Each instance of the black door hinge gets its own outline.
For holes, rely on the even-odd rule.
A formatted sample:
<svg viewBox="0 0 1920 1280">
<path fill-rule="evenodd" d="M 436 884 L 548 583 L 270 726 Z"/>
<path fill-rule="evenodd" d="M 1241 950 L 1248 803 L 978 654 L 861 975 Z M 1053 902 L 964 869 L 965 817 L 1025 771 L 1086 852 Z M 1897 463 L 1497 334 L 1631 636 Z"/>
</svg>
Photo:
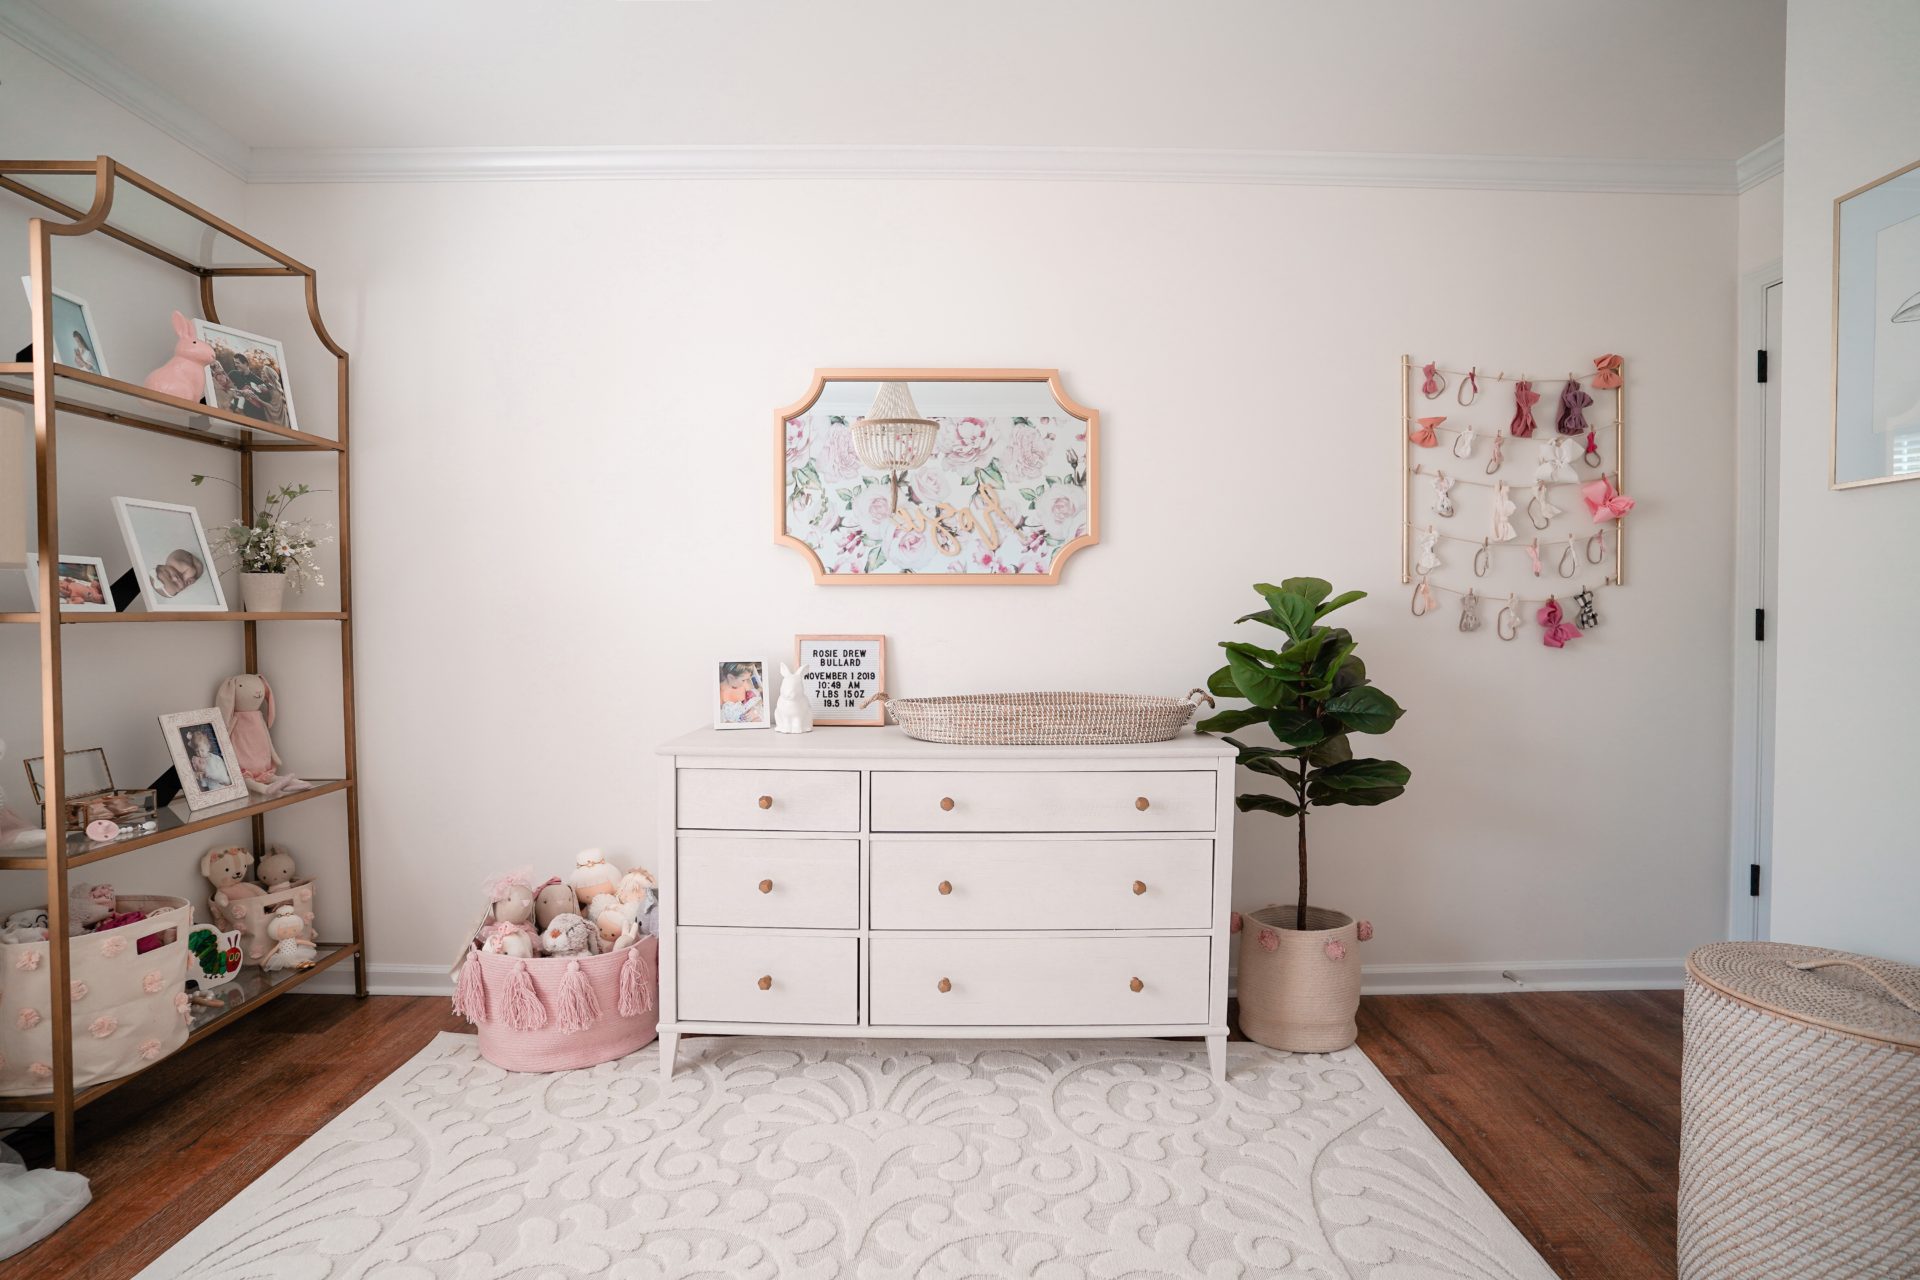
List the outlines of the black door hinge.
<svg viewBox="0 0 1920 1280">
<path fill-rule="evenodd" d="M 1769 354 L 1767 350 L 1757 350 L 1757 366 L 1756 381 L 1763 384 L 1768 382 L 1768 362 Z"/>
<path fill-rule="evenodd" d="M 1756 608 L 1754 618 L 1754 639 L 1758 642 L 1764 642 L 1766 637 L 1765 632 L 1766 617 L 1764 608 Z"/>
<path fill-rule="evenodd" d="M 1750 896 L 1760 896 L 1761 890 L 1761 867 L 1759 863 L 1750 864 L 1749 891 Z"/>
</svg>

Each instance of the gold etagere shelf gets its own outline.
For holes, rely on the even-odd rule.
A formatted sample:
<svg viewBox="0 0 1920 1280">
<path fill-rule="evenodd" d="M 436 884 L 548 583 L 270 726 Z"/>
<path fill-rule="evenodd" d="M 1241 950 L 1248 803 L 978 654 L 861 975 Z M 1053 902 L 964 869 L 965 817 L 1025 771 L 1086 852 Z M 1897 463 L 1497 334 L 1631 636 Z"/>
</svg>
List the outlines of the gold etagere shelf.
<svg viewBox="0 0 1920 1280">
<path fill-rule="evenodd" d="M 255 852 L 264 851 L 266 814 L 338 794 L 343 798 L 352 940 L 322 944 L 312 968 L 270 973 L 251 968 L 211 994 L 221 1007 L 195 1010 L 189 1045 L 340 963 L 352 961 L 356 994 L 367 994 L 355 758 L 348 439 L 348 355 L 329 335 L 319 313 L 314 270 L 106 156 L 90 161 L 0 161 L 0 187 L 48 212 L 28 220 L 33 337 L 31 362 L 0 362 L 0 398 L 32 405 L 39 598 L 51 607 L 28 613 L 0 613 L 0 623 L 38 627 L 45 795 L 66 794 L 62 635 L 67 625 L 237 623 L 244 629 L 244 670 L 258 672 L 259 625 L 264 622 L 334 623 L 339 628 L 344 778 L 316 781 L 312 789 L 267 799 L 254 797 L 182 816 L 162 810 L 159 828 L 145 835 L 103 843 L 68 838 L 61 805 L 50 804 L 44 853 L 0 857 L 0 869 L 46 871 L 53 1078 L 44 1096 L 0 1099 L 0 1105 L 51 1112 L 56 1167 L 75 1167 L 75 1114 L 78 1108 L 139 1076 L 139 1072 L 76 1089 L 74 1082 L 67 918 L 67 879 L 73 869 L 242 820 L 249 822 Z M 238 453 L 240 506 L 252 513 L 256 454 L 291 452 L 332 454 L 336 467 L 339 610 L 287 612 L 66 613 L 58 608 L 57 428 L 62 415 L 74 415 Z M 260 421 L 55 362 L 51 320 L 52 256 L 56 239 L 101 235 L 195 277 L 203 317 L 217 323 L 216 282 L 229 277 L 278 277 L 299 283 L 315 336 L 336 362 L 336 432 L 331 438 Z"/>
</svg>

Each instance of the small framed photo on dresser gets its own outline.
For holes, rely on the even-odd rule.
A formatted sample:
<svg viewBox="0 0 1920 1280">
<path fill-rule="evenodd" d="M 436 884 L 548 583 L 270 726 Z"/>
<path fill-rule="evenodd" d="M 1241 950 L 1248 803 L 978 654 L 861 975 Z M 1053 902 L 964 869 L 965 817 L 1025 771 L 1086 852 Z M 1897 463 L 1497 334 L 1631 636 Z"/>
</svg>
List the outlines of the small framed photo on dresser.
<svg viewBox="0 0 1920 1280">
<path fill-rule="evenodd" d="M 815 726 L 882 727 L 885 723 L 885 707 L 877 703 L 861 708 L 865 700 L 886 689 L 886 638 L 880 635 L 797 635 L 795 645 L 797 662 L 807 664 L 803 679 L 815 712 Z"/>
<path fill-rule="evenodd" d="M 768 662 L 763 658 L 719 660 L 715 663 L 714 728 L 724 730 L 770 728 L 772 718 L 768 695 Z"/>
</svg>

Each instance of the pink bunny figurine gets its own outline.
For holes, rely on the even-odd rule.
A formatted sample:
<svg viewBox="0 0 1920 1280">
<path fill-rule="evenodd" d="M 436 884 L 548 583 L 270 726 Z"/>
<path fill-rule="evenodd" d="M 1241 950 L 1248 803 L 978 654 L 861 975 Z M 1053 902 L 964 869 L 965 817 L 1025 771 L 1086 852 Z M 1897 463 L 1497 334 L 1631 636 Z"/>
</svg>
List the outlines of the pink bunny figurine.
<svg viewBox="0 0 1920 1280">
<path fill-rule="evenodd" d="M 171 325 L 176 335 L 175 352 L 168 361 L 146 376 L 142 383 L 149 389 L 192 402 L 199 402 L 205 394 L 205 371 L 215 360 L 214 352 L 209 345 L 195 337 L 191 322 L 178 310 L 172 313 Z"/>
</svg>

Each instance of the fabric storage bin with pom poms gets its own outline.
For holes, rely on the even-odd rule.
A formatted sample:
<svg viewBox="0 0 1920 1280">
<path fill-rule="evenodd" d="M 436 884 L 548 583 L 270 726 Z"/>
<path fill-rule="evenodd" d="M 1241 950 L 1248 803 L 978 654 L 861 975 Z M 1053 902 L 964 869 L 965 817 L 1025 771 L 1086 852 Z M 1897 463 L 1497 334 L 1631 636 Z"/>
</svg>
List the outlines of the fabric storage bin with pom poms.
<svg viewBox="0 0 1920 1280">
<path fill-rule="evenodd" d="M 144 912 L 142 919 L 69 937 L 74 1079 L 76 1089 L 128 1074 L 174 1052 L 187 1038 L 191 1008 L 185 989 L 191 909 L 182 898 L 125 895 L 114 898 L 113 914 Z M 0 943 L 0 1096 L 46 1094 L 52 1090 L 52 1051 L 48 951 L 59 940 Z"/>
<path fill-rule="evenodd" d="M 510 1071 L 546 1072 L 581 1068 L 622 1057 L 653 1041 L 657 1026 L 658 938 L 649 935 L 622 949 L 594 955 L 519 958 L 473 948 L 464 956 L 456 981 L 454 1011 L 476 1026 L 480 1052 L 487 1060 Z"/>
</svg>

